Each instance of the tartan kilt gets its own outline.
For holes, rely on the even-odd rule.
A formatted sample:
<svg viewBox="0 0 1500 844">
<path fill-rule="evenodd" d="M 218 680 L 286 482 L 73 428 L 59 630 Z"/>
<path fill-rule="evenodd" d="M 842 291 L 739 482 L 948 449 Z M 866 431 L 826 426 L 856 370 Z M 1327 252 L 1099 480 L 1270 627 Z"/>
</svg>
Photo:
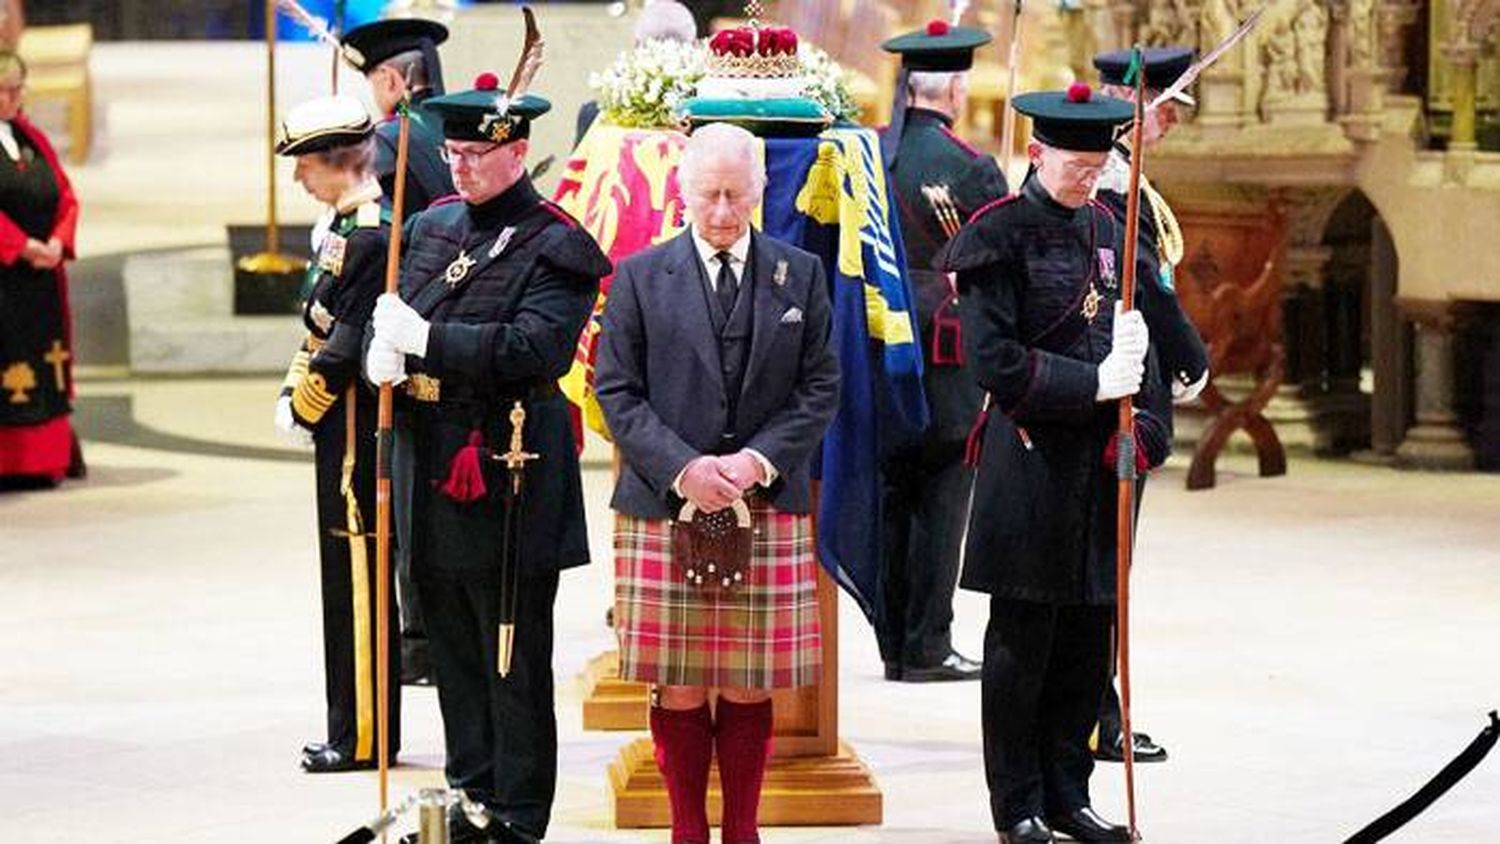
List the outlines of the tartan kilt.
<svg viewBox="0 0 1500 844">
<path fill-rule="evenodd" d="M 673 568 L 670 520 L 638 518 L 617 513 L 614 538 L 616 562 L 615 630 L 620 642 L 620 678 L 660 685 L 773 689 L 815 685 L 820 677 L 821 651 L 814 538 L 810 516 L 778 512 L 760 498 L 748 499 L 754 531 L 748 580 L 732 594 L 702 593 L 686 582 Z"/>
</svg>

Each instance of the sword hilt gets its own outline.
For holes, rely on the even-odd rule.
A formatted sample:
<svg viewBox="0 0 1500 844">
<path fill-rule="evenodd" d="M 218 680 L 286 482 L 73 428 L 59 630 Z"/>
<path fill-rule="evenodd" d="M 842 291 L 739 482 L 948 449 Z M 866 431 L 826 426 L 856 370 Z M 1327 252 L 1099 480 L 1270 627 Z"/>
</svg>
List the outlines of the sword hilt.
<svg viewBox="0 0 1500 844">
<path fill-rule="evenodd" d="M 520 490 L 522 475 L 527 463 L 540 458 L 539 454 L 525 451 L 523 438 L 525 421 L 527 414 L 521 401 L 516 399 L 508 416 L 512 427 L 508 450 L 504 453 L 492 455 L 492 459 L 502 462 L 510 474 L 512 481 L 512 492 L 518 494 Z"/>
</svg>

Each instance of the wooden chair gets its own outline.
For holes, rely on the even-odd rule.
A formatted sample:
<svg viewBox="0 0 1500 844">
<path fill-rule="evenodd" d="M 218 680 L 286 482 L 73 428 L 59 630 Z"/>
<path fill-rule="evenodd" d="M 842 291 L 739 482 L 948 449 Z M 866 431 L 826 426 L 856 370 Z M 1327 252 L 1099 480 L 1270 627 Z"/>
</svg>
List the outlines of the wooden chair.
<svg viewBox="0 0 1500 844">
<path fill-rule="evenodd" d="M 93 27 L 87 23 L 53 26 L 30 26 L 23 31 L 18 51 L 28 65 L 27 96 L 31 102 L 50 100 L 60 101 L 66 109 L 70 161 L 77 166 L 83 164 L 89 156 L 92 136 L 92 97 L 89 58 L 93 42 Z"/>
<path fill-rule="evenodd" d="M 1177 290 L 1180 301 L 1209 348 L 1210 381 L 1199 398 L 1210 418 L 1195 448 L 1187 480 L 1187 489 L 1206 489 L 1216 485 L 1216 459 L 1236 431 L 1244 431 L 1253 441 L 1262 478 L 1286 474 L 1285 450 L 1264 410 L 1283 381 L 1285 364 L 1281 325 L 1281 278 L 1286 241 L 1286 224 L 1282 210 L 1274 205 L 1261 214 L 1180 208 L 1178 217 L 1185 235 L 1185 258 L 1177 269 Z M 1251 384 L 1247 394 L 1234 401 L 1220 392 L 1217 381 L 1223 376 L 1241 376 Z"/>
</svg>

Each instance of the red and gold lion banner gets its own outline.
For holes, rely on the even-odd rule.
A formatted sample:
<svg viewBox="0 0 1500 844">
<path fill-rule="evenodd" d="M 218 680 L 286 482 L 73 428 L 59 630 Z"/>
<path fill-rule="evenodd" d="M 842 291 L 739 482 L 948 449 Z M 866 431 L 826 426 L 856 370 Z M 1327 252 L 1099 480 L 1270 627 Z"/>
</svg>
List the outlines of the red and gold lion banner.
<svg viewBox="0 0 1500 844">
<path fill-rule="evenodd" d="M 553 199 L 583 224 L 614 264 L 639 251 L 672 238 L 683 230 L 685 223 L 676 172 L 687 137 L 678 131 L 627 129 L 595 123 L 573 153 Z M 608 437 L 601 411 L 593 393 L 593 370 L 603 311 L 612 276 L 602 280 L 600 293 L 588 324 L 580 337 L 572 369 L 559 383 L 565 395 L 580 409 L 584 425 Z"/>
</svg>

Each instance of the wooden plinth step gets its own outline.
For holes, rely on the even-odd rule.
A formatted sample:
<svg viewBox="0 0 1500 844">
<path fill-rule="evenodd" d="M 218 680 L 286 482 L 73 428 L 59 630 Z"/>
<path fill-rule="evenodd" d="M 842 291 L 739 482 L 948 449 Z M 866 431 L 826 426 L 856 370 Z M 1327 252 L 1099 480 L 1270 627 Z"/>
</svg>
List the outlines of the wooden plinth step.
<svg viewBox="0 0 1500 844">
<path fill-rule="evenodd" d="M 618 651 L 609 651 L 592 659 L 582 674 L 585 690 L 582 708 L 583 728 L 590 731 L 643 731 L 649 728 L 649 685 L 620 680 L 618 676 Z"/>
<path fill-rule="evenodd" d="M 832 826 L 879 825 L 883 819 L 883 799 L 871 772 L 848 745 L 841 742 L 837 756 L 774 757 L 766 773 L 759 814 L 760 823 L 765 826 Z M 670 812 L 663 778 L 655 762 L 651 739 L 639 739 L 624 747 L 609 769 L 617 828 L 662 828 L 670 826 Z M 708 807 L 711 824 L 718 825 L 722 806 L 716 765 L 710 780 Z"/>
</svg>

